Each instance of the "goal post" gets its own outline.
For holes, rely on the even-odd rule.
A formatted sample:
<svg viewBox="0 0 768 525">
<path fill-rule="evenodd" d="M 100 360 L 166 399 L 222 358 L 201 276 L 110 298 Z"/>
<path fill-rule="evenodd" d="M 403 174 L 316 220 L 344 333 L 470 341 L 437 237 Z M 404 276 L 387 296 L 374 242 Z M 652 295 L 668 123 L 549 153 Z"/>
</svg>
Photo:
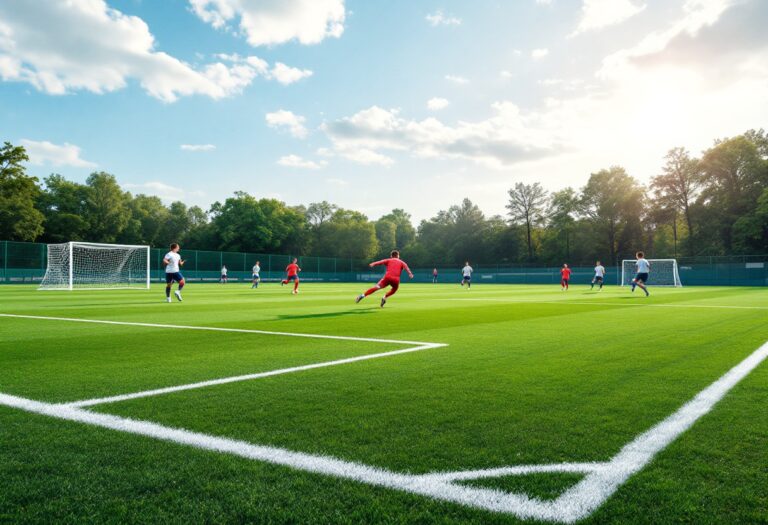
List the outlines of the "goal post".
<svg viewBox="0 0 768 525">
<path fill-rule="evenodd" d="M 79 242 L 69 242 L 47 245 L 47 263 L 46 272 L 39 288 L 40 290 L 109 289 L 150 289 L 150 247 L 143 245 L 132 245 Z"/>
<path fill-rule="evenodd" d="M 683 287 L 679 276 L 678 265 L 676 259 L 647 259 L 651 266 L 649 276 L 648 283 L 655 286 Z M 622 261 L 621 276 L 621 286 L 629 285 L 636 274 L 636 260 L 633 259 L 629 260 L 626 259 Z"/>
</svg>

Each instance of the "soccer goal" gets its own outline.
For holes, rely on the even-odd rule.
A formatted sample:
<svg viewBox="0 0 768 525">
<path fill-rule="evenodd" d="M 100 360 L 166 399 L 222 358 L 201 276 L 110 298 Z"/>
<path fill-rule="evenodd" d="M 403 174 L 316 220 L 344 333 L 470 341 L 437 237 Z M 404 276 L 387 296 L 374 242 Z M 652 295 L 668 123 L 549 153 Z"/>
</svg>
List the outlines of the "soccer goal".
<svg viewBox="0 0 768 525">
<path fill-rule="evenodd" d="M 149 246 L 90 243 L 85 242 L 70 242 L 58 244 L 49 244 L 47 248 L 47 269 L 39 290 L 108 289 L 148 289 L 150 285 L 150 271 L 149 267 L 150 251 Z"/>
<path fill-rule="evenodd" d="M 676 259 L 648 259 L 651 269 L 648 282 L 654 286 L 664 286 L 683 287 L 679 276 L 678 267 Z M 622 260 L 621 283 L 622 286 L 630 284 L 636 273 L 636 260 Z"/>
</svg>

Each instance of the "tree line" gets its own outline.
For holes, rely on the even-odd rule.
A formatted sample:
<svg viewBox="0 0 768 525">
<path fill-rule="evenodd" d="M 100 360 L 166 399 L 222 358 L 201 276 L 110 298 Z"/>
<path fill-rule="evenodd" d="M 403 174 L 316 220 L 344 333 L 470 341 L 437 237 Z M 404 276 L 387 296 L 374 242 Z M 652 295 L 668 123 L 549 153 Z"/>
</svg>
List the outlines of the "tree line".
<svg viewBox="0 0 768 525">
<path fill-rule="evenodd" d="M 610 264 L 641 249 L 654 257 L 768 253 L 768 135 L 761 129 L 717 141 L 697 158 L 681 147 L 672 148 L 647 188 L 619 165 L 593 172 L 582 189 L 568 187 L 550 193 L 539 183 L 517 183 L 507 192 L 507 214 L 488 216 L 467 198 L 415 226 L 408 212 L 398 208 L 374 221 L 361 213 L 325 201 L 292 207 L 281 201 L 238 192 L 207 210 L 178 201 L 166 205 L 159 197 L 123 191 L 114 175 L 101 171 L 93 173 L 81 184 L 54 173 L 40 181 L 26 173 L 27 154 L 23 147 L 6 142 L 0 150 L 0 239 L 54 243 L 74 240 L 163 246 L 174 240 L 191 249 L 275 253 L 366 259 L 382 256 L 397 247 L 413 266 L 456 265 L 468 260 L 479 263 L 582 264 L 598 258 Z"/>
</svg>

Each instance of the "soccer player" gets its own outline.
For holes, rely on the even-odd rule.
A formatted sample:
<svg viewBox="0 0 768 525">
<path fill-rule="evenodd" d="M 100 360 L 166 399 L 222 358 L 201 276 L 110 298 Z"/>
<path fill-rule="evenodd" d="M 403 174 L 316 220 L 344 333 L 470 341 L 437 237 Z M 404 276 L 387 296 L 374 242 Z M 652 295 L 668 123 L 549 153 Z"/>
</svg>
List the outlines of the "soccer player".
<svg viewBox="0 0 768 525">
<path fill-rule="evenodd" d="M 356 297 L 356 304 L 366 297 L 385 287 L 390 286 L 390 289 L 381 300 L 380 306 L 384 307 L 388 298 L 397 292 L 400 284 L 401 271 L 405 270 L 412 280 L 414 276 L 407 264 L 400 259 L 399 251 L 393 250 L 390 258 L 373 262 L 369 264 L 371 268 L 382 265 L 386 266 L 386 272 L 384 277 L 378 281 L 376 285 Z"/>
<path fill-rule="evenodd" d="M 563 264 L 563 266 L 560 271 L 561 275 L 561 291 L 567 291 L 569 288 L 569 282 L 571 274 L 571 270 L 567 264 Z"/>
<path fill-rule="evenodd" d="M 636 253 L 636 275 L 631 284 L 631 290 L 633 293 L 636 287 L 640 287 L 645 293 L 646 297 L 650 295 L 646 284 L 648 280 L 651 266 L 649 262 L 644 257 L 644 253 L 640 251 Z"/>
<path fill-rule="evenodd" d="M 180 272 L 180 268 L 184 263 L 179 254 L 180 247 L 178 243 L 171 243 L 170 250 L 163 258 L 163 264 L 165 264 L 166 282 L 166 300 L 168 303 L 172 302 L 170 295 L 173 281 L 178 282 L 178 288 L 174 293 L 178 301 L 182 301 L 181 291 L 185 285 L 185 281 L 183 276 Z"/>
<path fill-rule="evenodd" d="M 599 284 L 599 292 L 603 288 L 605 272 L 605 268 L 601 265 L 601 261 L 597 260 L 594 268 L 595 274 L 591 283 L 591 290 L 594 288 L 595 284 Z"/>
<path fill-rule="evenodd" d="M 433 277 L 432 282 L 433 284 L 437 283 L 438 279 L 438 272 L 437 268 L 434 268 L 433 271 Z"/>
<path fill-rule="evenodd" d="M 298 294 L 299 280 L 298 274 L 301 270 L 297 263 L 297 258 L 293 258 L 292 263 L 286 267 L 287 278 L 281 281 L 281 286 L 287 284 L 291 281 L 295 282 L 294 283 L 294 287 L 291 294 Z"/>
<path fill-rule="evenodd" d="M 224 264 L 221 269 L 221 272 L 220 283 L 224 284 L 227 283 L 227 272 L 228 272 L 227 268 Z"/>
<path fill-rule="evenodd" d="M 463 287 L 466 282 L 467 289 L 471 289 L 471 277 L 473 272 L 473 268 L 470 265 L 468 261 L 467 261 L 462 269 L 462 280 L 459 284 Z"/>
<path fill-rule="evenodd" d="M 252 289 L 257 288 L 260 282 L 260 262 L 258 261 L 257 260 L 252 268 Z"/>
</svg>

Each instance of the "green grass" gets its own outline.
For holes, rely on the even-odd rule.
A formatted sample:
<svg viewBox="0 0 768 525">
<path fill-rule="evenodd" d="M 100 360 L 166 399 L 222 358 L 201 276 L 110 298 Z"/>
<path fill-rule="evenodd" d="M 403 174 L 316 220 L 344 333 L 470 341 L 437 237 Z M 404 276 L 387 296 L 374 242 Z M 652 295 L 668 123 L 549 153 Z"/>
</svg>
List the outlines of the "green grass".
<svg viewBox="0 0 768 525">
<path fill-rule="evenodd" d="M 325 334 L 445 343 L 449 346 L 391 357 L 97 406 L 93 410 L 230 438 L 355 461 L 396 471 L 416 473 L 494 468 L 513 464 L 606 461 L 631 439 L 664 418 L 768 340 L 768 289 L 732 288 L 653 289 L 650 298 L 612 286 L 597 294 L 582 285 L 562 294 L 557 286 L 476 286 L 470 292 L 455 285 L 404 285 L 382 310 L 375 295 L 356 306 L 352 300 L 364 285 L 305 283 L 299 297 L 272 283 L 253 291 L 245 284 L 187 286 L 183 303 L 164 304 L 161 287 L 148 291 L 39 292 L 24 286 L 0 287 L 0 313 Z M 408 494 L 27 413 L 0 405 L 0 522 L 48 522 L 489 523 L 518 523 L 518 519 Z M 113 395 L 400 349 L 408 345 L 51 321 L 0 317 L 0 392 L 54 403 Z M 768 363 L 762 364 L 687 432 L 618 490 L 586 523 L 768 523 Z M 560 474 L 476 480 L 470 483 L 552 500 L 581 477 Z"/>
</svg>

